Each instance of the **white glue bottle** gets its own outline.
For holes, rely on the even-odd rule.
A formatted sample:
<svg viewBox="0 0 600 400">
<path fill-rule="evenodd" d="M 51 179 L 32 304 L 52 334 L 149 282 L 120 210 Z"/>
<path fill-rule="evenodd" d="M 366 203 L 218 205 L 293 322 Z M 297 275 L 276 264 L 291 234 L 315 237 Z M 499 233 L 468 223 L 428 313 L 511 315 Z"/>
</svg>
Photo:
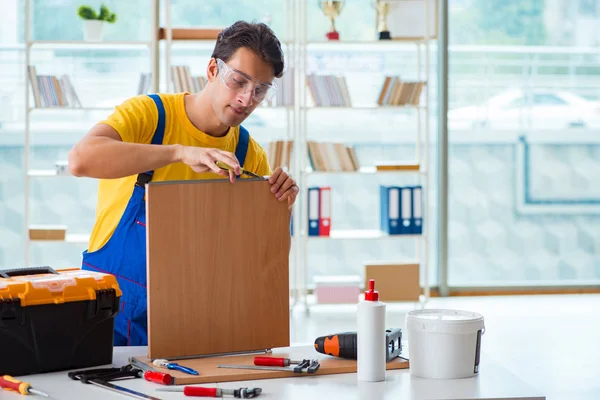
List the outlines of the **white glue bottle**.
<svg viewBox="0 0 600 400">
<path fill-rule="evenodd" d="M 385 323 L 386 305 L 379 300 L 379 295 L 375 288 L 375 282 L 372 278 L 369 282 L 369 289 L 365 292 L 363 301 L 359 301 L 358 307 L 357 354 L 357 376 L 359 381 L 363 381 L 376 382 L 385 380 L 386 366 L 386 332 Z"/>
</svg>

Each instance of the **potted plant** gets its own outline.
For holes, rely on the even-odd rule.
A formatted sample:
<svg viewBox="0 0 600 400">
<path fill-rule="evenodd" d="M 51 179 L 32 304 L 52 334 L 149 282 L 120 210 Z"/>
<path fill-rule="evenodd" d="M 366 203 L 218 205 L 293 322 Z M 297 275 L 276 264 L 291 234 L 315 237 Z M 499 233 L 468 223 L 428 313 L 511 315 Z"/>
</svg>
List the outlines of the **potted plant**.
<svg viewBox="0 0 600 400">
<path fill-rule="evenodd" d="M 111 12 L 104 4 L 102 4 L 98 14 L 92 7 L 83 5 L 78 8 L 78 16 L 84 20 L 84 39 L 87 41 L 102 41 L 104 32 L 104 22 L 113 23 L 116 21 L 116 14 Z"/>
</svg>

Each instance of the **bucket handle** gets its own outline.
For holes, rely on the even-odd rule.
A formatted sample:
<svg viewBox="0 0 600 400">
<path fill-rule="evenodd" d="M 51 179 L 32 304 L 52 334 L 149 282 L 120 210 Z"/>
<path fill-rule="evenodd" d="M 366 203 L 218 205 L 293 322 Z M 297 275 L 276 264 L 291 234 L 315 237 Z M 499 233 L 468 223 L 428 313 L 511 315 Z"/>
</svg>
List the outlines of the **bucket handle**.
<svg viewBox="0 0 600 400">
<path fill-rule="evenodd" d="M 10 269 L 0 270 L 0 277 L 8 279 L 12 277 L 23 276 L 35 275 L 48 274 L 58 274 L 54 269 L 48 266 L 41 266 L 39 267 L 29 267 Z"/>
</svg>

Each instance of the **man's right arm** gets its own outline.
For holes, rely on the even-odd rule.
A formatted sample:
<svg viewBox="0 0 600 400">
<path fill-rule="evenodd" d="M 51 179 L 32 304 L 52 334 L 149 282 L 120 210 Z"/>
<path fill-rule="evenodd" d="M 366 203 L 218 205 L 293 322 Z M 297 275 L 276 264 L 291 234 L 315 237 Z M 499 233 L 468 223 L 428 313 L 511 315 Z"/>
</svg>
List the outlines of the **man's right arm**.
<svg viewBox="0 0 600 400">
<path fill-rule="evenodd" d="M 179 145 L 157 145 L 123 142 L 118 132 L 113 128 L 106 124 L 99 123 L 94 126 L 85 137 L 72 148 L 68 155 L 68 162 L 70 171 L 73 175 L 104 179 L 119 178 L 137 174 L 162 167 L 182 160 L 183 146 Z"/>
<path fill-rule="evenodd" d="M 154 145 L 150 144 L 158 118 L 155 106 L 152 100 L 146 96 L 139 96 L 130 99 L 119 105 L 107 119 L 98 123 L 69 151 L 68 158 L 69 169 L 72 175 L 103 179 L 121 178 L 157 169 L 176 162 L 183 162 L 196 172 L 212 172 L 225 176 L 229 176 L 231 181 L 235 181 L 235 174 L 240 174 L 239 162 L 234 154 L 217 149 L 169 144 Z M 219 160 L 234 168 L 230 173 L 221 170 L 215 163 Z"/>
</svg>

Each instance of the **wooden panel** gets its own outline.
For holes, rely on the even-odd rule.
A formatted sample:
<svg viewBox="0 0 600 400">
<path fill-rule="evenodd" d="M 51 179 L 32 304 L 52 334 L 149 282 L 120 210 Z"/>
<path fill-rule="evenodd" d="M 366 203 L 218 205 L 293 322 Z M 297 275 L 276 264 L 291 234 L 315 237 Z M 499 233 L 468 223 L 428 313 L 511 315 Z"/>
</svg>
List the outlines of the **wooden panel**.
<svg viewBox="0 0 600 400">
<path fill-rule="evenodd" d="M 152 183 L 147 186 L 147 238 L 149 358 L 164 358 L 259 350 L 289 346 L 289 283 L 290 213 L 286 202 L 279 202 L 270 191 L 270 184 L 264 179 L 241 179 L 232 184 L 226 180 L 214 180 Z"/>
<path fill-rule="evenodd" d="M 368 287 L 368 281 L 375 278 L 375 286 L 379 293 L 380 300 L 385 302 L 400 301 L 418 301 L 421 293 L 419 267 L 419 263 L 368 263 L 365 267 L 365 287 Z"/>
<path fill-rule="evenodd" d="M 328 375 L 346 373 L 354 373 L 358 370 L 356 360 L 341 359 L 318 353 L 310 345 L 277 349 L 271 354 L 257 354 L 261 356 L 286 357 L 293 360 L 312 359 L 319 359 L 321 366 L 317 372 L 309 375 L 305 371 L 301 374 L 284 371 L 256 370 L 219 368 L 218 364 L 253 365 L 253 360 L 256 355 L 245 355 L 218 357 L 201 358 L 185 360 L 176 360 L 178 364 L 195 369 L 200 374 L 196 376 L 168 369 L 168 373 L 174 377 L 175 385 L 199 384 L 208 383 L 243 381 L 264 379 L 298 377 L 298 378 L 317 375 Z M 387 370 L 409 368 L 409 360 L 398 357 L 387 363 Z M 140 356 L 134 358 L 155 370 L 165 372 L 165 369 L 156 368 L 148 357 Z"/>
</svg>

